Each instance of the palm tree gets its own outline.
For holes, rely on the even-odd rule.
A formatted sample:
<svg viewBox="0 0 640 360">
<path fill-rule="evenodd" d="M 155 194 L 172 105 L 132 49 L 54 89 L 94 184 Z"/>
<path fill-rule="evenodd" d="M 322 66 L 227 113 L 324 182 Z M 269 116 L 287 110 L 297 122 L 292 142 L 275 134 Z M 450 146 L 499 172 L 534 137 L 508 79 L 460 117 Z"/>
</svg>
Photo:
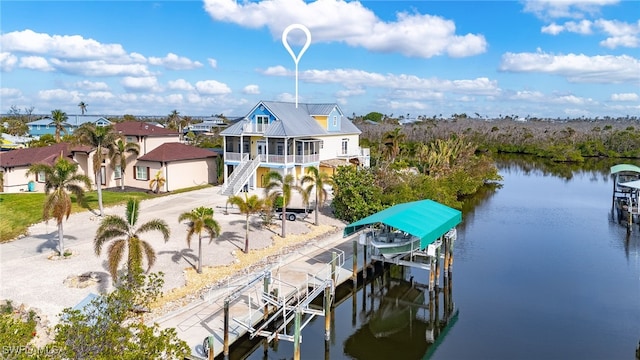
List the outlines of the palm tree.
<svg viewBox="0 0 640 360">
<path fill-rule="evenodd" d="M 328 174 L 320 171 L 316 166 L 307 167 L 307 174 L 301 178 L 301 184 L 303 187 L 308 184 L 307 188 L 303 188 L 303 193 L 310 194 L 315 186 L 315 225 L 319 225 L 318 214 L 319 210 L 323 205 L 328 195 L 325 186 L 334 184 L 332 180 Z"/>
<path fill-rule="evenodd" d="M 93 169 L 95 176 L 99 208 L 101 217 L 104 216 L 104 211 L 102 197 L 102 164 L 105 159 L 105 152 L 115 146 L 115 142 L 119 139 L 119 135 L 114 131 L 112 126 L 108 126 L 104 127 L 95 125 L 91 123 L 85 123 L 74 132 L 78 142 L 95 148 L 95 152 L 93 156 Z"/>
<path fill-rule="evenodd" d="M 84 192 L 83 185 L 88 189 L 92 188 L 90 180 L 87 176 L 81 174 L 77 174 L 78 165 L 64 158 L 61 153 L 61 155 L 52 166 L 40 163 L 32 165 L 27 172 L 27 175 L 36 175 L 43 172 L 45 176 L 45 193 L 48 194 L 45 201 L 43 214 L 43 218 L 47 220 L 52 217 L 56 219 L 58 228 L 58 239 L 60 256 L 64 254 L 64 243 L 63 220 L 69 217 L 71 212 L 72 202 L 69 193 L 73 193 L 76 197 L 76 203 L 82 203 Z"/>
<path fill-rule="evenodd" d="M 218 222 L 212 218 L 214 212 L 212 208 L 198 207 L 189 212 L 182 213 L 178 219 L 179 223 L 187 219 L 188 223 L 187 238 L 187 243 L 190 249 L 191 247 L 190 243 L 193 235 L 198 234 L 198 264 L 197 273 L 202 273 L 202 232 L 204 231 L 209 234 L 209 243 L 220 234 L 220 226 Z"/>
<path fill-rule="evenodd" d="M 391 131 L 387 132 L 383 135 L 383 143 L 386 148 L 387 159 L 393 161 L 400 153 L 400 145 L 405 138 L 405 134 L 400 131 L 403 130 L 399 127 Z"/>
<path fill-rule="evenodd" d="M 68 118 L 66 113 L 61 110 L 57 109 L 51 112 L 53 123 L 54 128 L 55 126 L 55 139 L 56 143 L 59 143 L 61 139 L 61 132 L 67 134 L 67 130 L 64 126 Z"/>
<path fill-rule="evenodd" d="M 265 175 L 267 184 L 265 187 L 265 193 L 267 197 L 274 196 L 272 197 L 282 196 L 283 200 L 282 207 L 282 231 L 281 236 L 286 238 L 286 207 L 291 199 L 291 191 L 294 189 L 300 191 L 301 189 L 294 184 L 294 177 L 290 174 L 285 175 L 284 177 L 279 173 L 275 171 L 271 171 Z"/>
<path fill-rule="evenodd" d="M 113 146 L 109 148 L 109 156 L 111 167 L 115 170 L 119 165 L 121 173 L 121 189 L 124 190 L 125 168 L 126 170 L 127 163 L 131 160 L 132 156 L 138 156 L 140 151 L 140 147 L 137 143 L 127 142 L 123 141 L 122 139 L 118 139 Z"/>
<path fill-rule="evenodd" d="M 94 249 L 97 256 L 101 254 L 102 247 L 107 242 L 113 240 L 107 250 L 108 254 L 108 270 L 115 281 L 117 278 L 118 267 L 124 256 L 127 251 L 127 270 L 129 274 L 134 273 L 142 268 L 143 257 L 147 260 L 147 272 L 155 262 L 156 258 L 155 252 L 151 245 L 146 241 L 140 238 L 141 234 L 151 231 L 159 231 L 162 235 L 165 242 L 169 241 L 170 231 L 169 227 L 165 221 L 161 219 L 153 219 L 137 227 L 137 223 L 139 216 L 139 200 L 135 199 L 129 199 L 126 208 L 125 217 L 114 215 L 109 215 L 104 218 L 96 232 L 96 236 L 94 240 Z"/>
<path fill-rule="evenodd" d="M 80 108 L 82 116 L 83 115 L 84 115 L 86 111 L 87 105 L 85 102 L 81 101 L 78 105 L 79 109 Z"/>
<path fill-rule="evenodd" d="M 180 120 L 180 113 L 176 110 L 174 109 L 168 116 L 168 124 L 167 126 L 169 129 L 178 130 L 178 128 Z"/>
<path fill-rule="evenodd" d="M 156 174 L 154 178 L 150 180 L 149 184 L 150 190 L 153 190 L 156 194 L 159 193 L 160 189 L 165 185 L 166 181 L 166 180 L 162 175 L 162 173 L 159 169 Z"/>
<path fill-rule="evenodd" d="M 229 197 L 227 201 L 227 204 L 237 205 L 241 213 L 245 214 L 246 218 L 246 224 L 245 245 L 244 252 L 247 253 L 249 252 L 249 219 L 250 215 L 258 212 L 264 209 L 265 201 L 254 194 L 255 195 L 248 196 L 246 192 L 244 198 L 238 195 L 234 195 Z"/>
</svg>

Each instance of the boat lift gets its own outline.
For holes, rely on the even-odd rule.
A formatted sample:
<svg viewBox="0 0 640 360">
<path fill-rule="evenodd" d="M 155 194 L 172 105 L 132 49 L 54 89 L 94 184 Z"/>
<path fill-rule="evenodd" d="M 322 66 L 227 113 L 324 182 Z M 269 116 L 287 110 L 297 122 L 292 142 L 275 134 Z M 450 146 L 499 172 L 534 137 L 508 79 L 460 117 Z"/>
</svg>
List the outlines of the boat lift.
<svg viewBox="0 0 640 360">
<path fill-rule="evenodd" d="M 329 340 L 330 332 L 330 313 L 335 295 L 335 289 L 337 277 L 345 262 L 345 252 L 339 249 L 331 248 L 332 260 L 322 265 L 320 270 L 315 273 L 304 273 L 305 280 L 283 280 L 279 265 L 244 278 L 240 284 L 232 285 L 228 283 L 223 300 L 224 317 L 223 322 L 223 344 L 225 359 L 228 355 L 229 345 L 230 320 L 246 331 L 251 339 L 260 336 L 265 338 L 269 342 L 275 339 L 294 342 L 294 358 L 300 359 L 301 330 L 316 316 L 325 316 L 325 340 Z M 202 345 L 205 353 L 208 357 L 211 350 L 211 335 L 204 339 Z M 312 301 L 324 293 L 322 310 L 311 306 Z M 221 298 L 212 291 L 207 297 L 212 302 Z M 294 334 L 287 333 L 287 327 L 292 321 L 294 324 Z M 246 305 L 242 304 L 243 298 Z"/>
</svg>

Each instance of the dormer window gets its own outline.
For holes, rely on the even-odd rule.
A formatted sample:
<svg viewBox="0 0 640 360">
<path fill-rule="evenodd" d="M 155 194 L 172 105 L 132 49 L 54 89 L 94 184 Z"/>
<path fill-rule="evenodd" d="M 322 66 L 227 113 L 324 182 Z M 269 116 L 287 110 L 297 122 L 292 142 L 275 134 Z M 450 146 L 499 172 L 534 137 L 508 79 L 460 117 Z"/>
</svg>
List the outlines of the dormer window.
<svg viewBox="0 0 640 360">
<path fill-rule="evenodd" d="M 269 117 L 265 115 L 257 115 L 256 118 L 256 128 L 257 132 L 263 132 L 265 131 L 267 126 L 269 123 Z"/>
</svg>

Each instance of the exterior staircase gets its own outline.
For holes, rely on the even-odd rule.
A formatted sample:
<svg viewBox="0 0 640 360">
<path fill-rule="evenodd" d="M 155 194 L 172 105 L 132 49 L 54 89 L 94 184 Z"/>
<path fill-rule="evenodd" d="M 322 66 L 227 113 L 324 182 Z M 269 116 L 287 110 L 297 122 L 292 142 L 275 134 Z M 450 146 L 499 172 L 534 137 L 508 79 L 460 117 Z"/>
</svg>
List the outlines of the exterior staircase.
<svg viewBox="0 0 640 360">
<path fill-rule="evenodd" d="M 260 162 L 260 158 L 258 155 L 254 160 L 249 160 L 248 154 L 245 154 L 240 163 L 228 178 L 227 180 L 220 190 L 219 194 L 226 196 L 236 195 L 248 181 L 251 176 L 259 166 Z"/>
</svg>

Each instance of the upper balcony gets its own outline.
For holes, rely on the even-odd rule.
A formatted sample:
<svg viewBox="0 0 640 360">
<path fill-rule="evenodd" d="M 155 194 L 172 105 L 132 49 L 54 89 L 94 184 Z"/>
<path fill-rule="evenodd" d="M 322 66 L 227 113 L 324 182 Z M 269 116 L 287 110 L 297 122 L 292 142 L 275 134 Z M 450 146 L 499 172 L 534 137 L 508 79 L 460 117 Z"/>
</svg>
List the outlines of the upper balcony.
<svg viewBox="0 0 640 360">
<path fill-rule="evenodd" d="M 267 163 L 284 164 L 284 163 L 300 165 L 305 164 L 315 163 L 319 162 L 319 154 L 288 155 L 268 154 L 259 154 L 260 160 L 263 163 Z M 240 161 L 242 155 L 246 155 L 246 153 L 225 152 L 225 161 Z M 255 156 L 251 156 L 252 158 Z"/>
<path fill-rule="evenodd" d="M 248 134 L 262 134 L 266 131 L 269 126 L 269 124 L 257 123 L 248 123 L 243 125 L 243 133 Z"/>
</svg>

